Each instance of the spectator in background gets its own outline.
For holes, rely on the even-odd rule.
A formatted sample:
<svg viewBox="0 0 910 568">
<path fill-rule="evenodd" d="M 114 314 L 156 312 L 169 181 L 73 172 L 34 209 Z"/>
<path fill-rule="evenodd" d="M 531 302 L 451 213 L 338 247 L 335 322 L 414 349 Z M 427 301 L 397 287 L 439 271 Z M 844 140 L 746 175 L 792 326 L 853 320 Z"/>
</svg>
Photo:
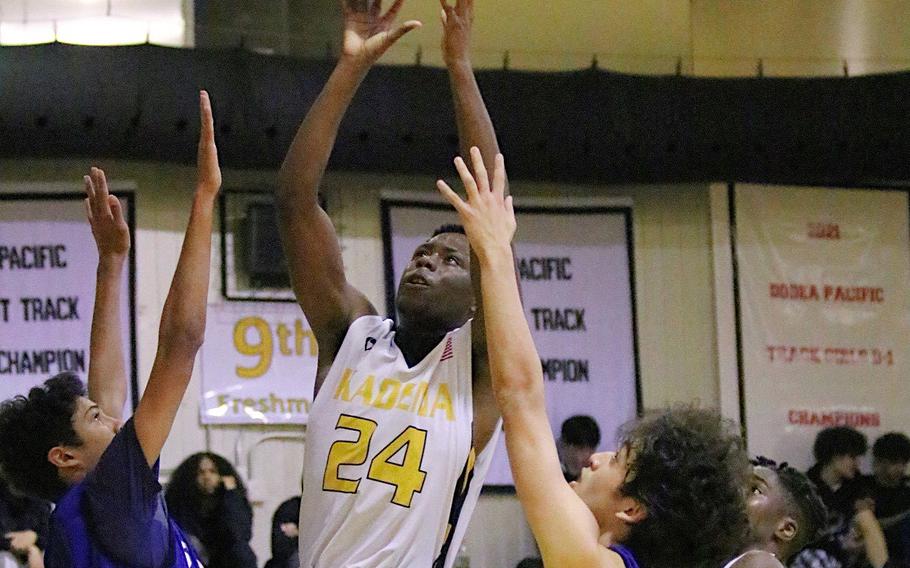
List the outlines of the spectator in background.
<svg viewBox="0 0 910 568">
<path fill-rule="evenodd" d="M 562 423 L 560 437 L 557 443 L 557 450 L 564 477 L 568 483 L 577 480 L 583 468 L 589 465 L 590 460 L 600 442 L 601 434 L 597 422 L 589 415 L 576 415 L 567 419 Z"/>
<path fill-rule="evenodd" d="M 207 568 L 256 568 L 256 557 L 249 544 L 252 534 L 252 509 L 247 499 L 246 490 L 235 469 L 225 458 L 213 453 L 201 452 L 188 457 L 174 472 L 165 494 L 166 501 L 171 514 L 183 530 L 193 538 L 201 559 Z"/>
<path fill-rule="evenodd" d="M 888 562 L 888 554 L 881 528 L 874 514 L 872 501 L 859 474 L 859 460 L 867 450 L 867 438 L 855 429 L 847 427 L 833 427 L 822 430 L 817 436 L 813 448 L 816 463 L 807 473 L 808 478 L 813 482 L 828 511 L 827 525 L 822 538 L 816 546 L 802 551 L 791 565 L 795 568 L 852 568 L 865 566 L 867 562 L 874 568 L 882 568 Z"/>
<path fill-rule="evenodd" d="M 901 433 L 891 432 L 879 437 L 873 445 L 873 475 L 866 478 L 867 485 L 875 504 L 875 514 L 884 532 L 890 560 L 889 566 L 896 568 L 910 568 L 910 479 L 907 475 L 907 468 L 910 461 L 910 438 Z"/>
<path fill-rule="evenodd" d="M 281 503 L 275 512 L 272 519 L 271 542 L 272 557 L 266 564 L 265 568 L 296 568 L 300 567 L 298 550 L 299 536 L 299 520 L 302 497 L 298 495 Z"/>
<path fill-rule="evenodd" d="M 23 566 L 30 568 L 43 568 L 43 551 L 47 535 L 50 506 L 48 502 L 31 497 L 14 494 L 4 481 L 0 480 L 0 533 L 3 537 L 0 541 L 0 567 L 5 568 L 10 565 Z"/>
</svg>

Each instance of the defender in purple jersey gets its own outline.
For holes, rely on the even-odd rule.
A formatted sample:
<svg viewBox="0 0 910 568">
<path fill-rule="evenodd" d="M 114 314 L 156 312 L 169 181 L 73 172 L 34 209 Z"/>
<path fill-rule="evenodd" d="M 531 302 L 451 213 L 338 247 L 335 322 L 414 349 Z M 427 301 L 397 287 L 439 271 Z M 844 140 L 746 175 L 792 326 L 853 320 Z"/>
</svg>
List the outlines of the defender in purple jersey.
<svg viewBox="0 0 910 568">
<path fill-rule="evenodd" d="M 437 188 L 457 210 L 483 275 L 481 286 L 494 397 L 502 413 L 505 438 L 516 489 L 546 565 L 564 568 L 714 568 L 742 548 L 748 527 L 743 494 L 750 466 L 736 428 L 713 412 L 688 406 L 650 414 L 628 425 L 620 434 L 619 451 L 594 454 L 576 482 L 565 483 L 546 411 L 542 368 L 522 307 L 515 275 L 511 240 L 517 226 L 511 200 L 505 193 L 506 174 L 502 155 L 497 156 L 491 184 L 480 151 L 470 149 L 474 175 L 460 157 L 454 161 L 468 194 L 465 202 L 441 179 Z"/>
<path fill-rule="evenodd" d="M 158 479 L 158 459 L 191 375 L 196 354 L 203 341 L 209 276 L 213 208 L 221 183 L 210 102 L 206 91 L 200 92 L 201 132 L 199 141 L 196 190 L 181 253 L 161 318 L 158 350 L 144 394 L 132 418 L 124 424 L 122 411 L 126 399 L 127 385 L 120 325 L 120 291 L 131 238 L 118 198 L 109 195 L 104 172 L 94 167 L 85 179 L 87 216 L 100 253 L 92 328 L 87 392 L 76 375 L 64 373 L 0 405 L 0 469 L 9 483 L 21 491 L 56 502 L 45 559 L 47 566 L 79 568 L 201 566 L 177 525 L 168 517 Z"/>
</svg>

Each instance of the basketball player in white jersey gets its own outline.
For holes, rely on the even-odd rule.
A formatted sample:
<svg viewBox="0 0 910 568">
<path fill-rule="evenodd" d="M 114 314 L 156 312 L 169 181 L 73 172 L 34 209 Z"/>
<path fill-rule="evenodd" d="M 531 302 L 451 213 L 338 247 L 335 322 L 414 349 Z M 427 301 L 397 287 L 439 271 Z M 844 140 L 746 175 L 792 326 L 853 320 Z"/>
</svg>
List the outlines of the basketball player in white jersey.
<svg viewBox="0 0 910 568">
<path fill-rule="evenodd" d="M 329 217 L 318 206 L 317 192 L 342 119 L 360 83 L 376 60 L 398 39 L 421 25 L 417 21 L 394 23 L 403 0 L 397 0 L 383 15 L 380 0 L 343 0 L 344 34 L 342 53 L 336 67 L 300 127 L 280 171 L 277 195 L 280 228 L 295 294 L 316 337 L 319 353 L 315 399 L 309 416 L 300 522 L 300 557 L 303 568 L 451 567 L 489 463 L 500 421 L 491 393 L 480 302 L 474 302 L 479 282 L 464 233 L 447 228 L 418 247 L 403 274 L 397 295 L 397 323 L 379 316 L 365 296 L 346 281 L 338 239 Z M 452 87 L 461 146 L 477 146 L 491 159 L 499 151 L 494 131 L 473 75 L 468 52 L 474 0 L 458 0 L 453 7 L 442 1 L 443 51 Z"/>
</svg>

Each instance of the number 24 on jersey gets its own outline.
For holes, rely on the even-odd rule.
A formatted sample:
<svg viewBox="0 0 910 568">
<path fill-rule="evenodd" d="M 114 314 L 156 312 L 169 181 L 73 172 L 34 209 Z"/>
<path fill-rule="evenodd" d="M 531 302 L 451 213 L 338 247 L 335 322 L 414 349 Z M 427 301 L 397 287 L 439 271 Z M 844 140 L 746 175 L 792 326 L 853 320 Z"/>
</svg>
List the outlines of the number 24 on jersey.
<svg viewBox="0 0 910 568">
<path fill-rule="evenodd" d="M 427 431 L 409 425 L 374 456 L 370 462 L 366 479 L 394 486 L 395 490 L 391 500 L 394 504 L 409 508 L 415 494 L 422 491 L 426 474 L 421 468 L 426 440 Z M 357 433 L 358 437 L 352 441 L 335 441 L 329 449 L 323 482 L 323 490 L 346 493 L 357 493 L 362 478 L 351 479 L 340 477 L 339 472 L 340 467 L 346 465 L 356 466 L 364 464 L 369 457 L 370 443 L 377 427 L 377 422 L 364 418 L 342 414 L 336 425 L 336 430 L 349 430 Z M 394 459 L 399 453 L 404 453 L 400 458 Z"/>
</svg>

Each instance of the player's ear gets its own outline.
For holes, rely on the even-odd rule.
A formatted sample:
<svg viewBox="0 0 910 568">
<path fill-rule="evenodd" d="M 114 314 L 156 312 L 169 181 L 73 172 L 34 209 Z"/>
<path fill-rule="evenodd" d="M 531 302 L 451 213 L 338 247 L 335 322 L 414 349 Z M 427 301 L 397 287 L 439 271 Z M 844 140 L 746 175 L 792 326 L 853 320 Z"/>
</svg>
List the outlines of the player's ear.
<svg viewBox="0 0 910 568">
<path fill-rule="evenodd" d="M 647 509 L 642 503 L 635 499 L 630 497 L 623 497 L 621 504 L 621 510 L 615 513 L 616 517 L 628 524 L 636 524 L 642 522 L 647 516 Z"/>
<path fill-rule="evenodd" d="M 53 446 L 48 452 L 48 461 L 56 467 L 60 469 L 66 469 L 79 466 L 81 464 L 81 460 L 66 446 Z"/>
<path fill-rule="evenodd" d="M 789 542 L 795 539 L 798 533 L 799 528 L 796 520 L 789 516 L 786 516 L 778 523 L 775 529 L 775 537 L 779 540 L 785 542 Z"/>
</svg>

